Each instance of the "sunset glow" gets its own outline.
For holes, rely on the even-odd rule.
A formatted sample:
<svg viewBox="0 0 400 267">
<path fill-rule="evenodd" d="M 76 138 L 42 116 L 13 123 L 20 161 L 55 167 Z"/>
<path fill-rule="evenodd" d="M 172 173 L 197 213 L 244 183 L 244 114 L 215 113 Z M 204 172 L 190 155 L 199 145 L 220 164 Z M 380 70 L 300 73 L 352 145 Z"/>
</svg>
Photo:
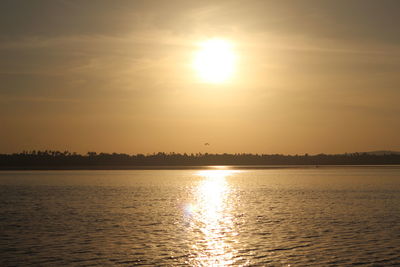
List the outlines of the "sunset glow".
<svg viewBox="0 0 400 267">
<path fill-rule="evenodd" d="M 0 213 L 1 219 L 0 266 L 106 266 L 110 265 L 179 266 L 400 266 L 400 33 L 400 0 L 251 0 L 212 1 L 156 0 L 38 0 L 0 0 Z"/>
<path fill-rule="evenodd" d="M 221 83 L 226 81 L 232 77 L 235 71 L 236 60 L 236 56 L 233 50 L 233 46 L 230 42 L 220 39 L 211 39 L 201 43 L 199 51 L 197 51 L 194 61 L 194 67 L 201 81 L 208 83 Z"/>
</svg>

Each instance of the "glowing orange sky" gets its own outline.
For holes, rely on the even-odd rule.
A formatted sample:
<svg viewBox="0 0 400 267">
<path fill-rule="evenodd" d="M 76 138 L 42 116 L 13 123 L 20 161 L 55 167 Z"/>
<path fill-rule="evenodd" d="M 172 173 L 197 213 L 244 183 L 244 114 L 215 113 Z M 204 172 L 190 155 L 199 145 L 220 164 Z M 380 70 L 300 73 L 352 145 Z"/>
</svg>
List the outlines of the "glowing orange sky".
<svg viewBox="0 0 400 267">
<path fill-rule="evenodd" d="M 213 152 L 292 153 L 335 153 L 377 150 L 400 150 L 399 134 L 400 130 L 400 37 L 398 33 L 400 2 L 388 0 L 290 1 L 95 1 L 48 1 L 5 1 L 0 3 L 0 154 L 36 149 L 68 150 L 80 152 L 93 151 L 137 153 L 166 152 Z M 200 82 L 193 68 L 193 61 L 199 43 L 214 38 L 229 40 L 234 44 L 238 60 L 234 76 L 225 82 L 216 84 Z"/>
</svg>

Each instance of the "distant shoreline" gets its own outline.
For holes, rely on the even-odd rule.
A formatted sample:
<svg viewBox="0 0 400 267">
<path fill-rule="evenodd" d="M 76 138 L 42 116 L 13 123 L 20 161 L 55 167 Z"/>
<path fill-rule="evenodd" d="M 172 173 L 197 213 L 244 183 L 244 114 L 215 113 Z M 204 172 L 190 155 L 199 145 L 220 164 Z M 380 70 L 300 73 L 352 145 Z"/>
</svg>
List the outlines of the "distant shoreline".
<svg viewBox="0 0 400 267">
<path fill-rule="evenodd" d="M 66 151 L 62 152 L 58 151 L 26 151 L 21 153 L 7 154 L 0 154 L 0 170 L 113 170 L 178 169 L 211 169 L 217 166 L 229 166 L 234 169 L 247 169 L 306 168 L 341 166 L 381 166 L 400 165 L 400 153 L 384 154 L 379 155 L 367 153 L 336 154 L 332 155 L 325 154 L 311 155 L 307 154 L 301 155 L 261 154 L 215 154 L 201 153 L 193 154 L 165 153 L 161 152 L 147 155 L 140 154 L 132 155 L 117 153 L 103 153 L 89 152 L 83 155 Z"/>
<path fill-rule="evenodd" d="M 247 169 L 252 170 L 263 169 L 261 170 L 286 169 L 310 169 L 325 168 L 323 169 L 332 168 L 365 168 L 388 167 L 400 168 L 400 164 L 364 164 L 354 165 L 348 164 L 336 165 L 332 164 L 318 165 L 305 164 L 303 165 L 194 165 L 190 166 L 174 165 L 169 166 L 165 165 L 153 166 L 8 166 L 0 166 L 0 171 L 54 171 L 61 170 L 59 171 L 76 170 L 218 170 L 229 169 L 245 170 Z"/>
</svg>

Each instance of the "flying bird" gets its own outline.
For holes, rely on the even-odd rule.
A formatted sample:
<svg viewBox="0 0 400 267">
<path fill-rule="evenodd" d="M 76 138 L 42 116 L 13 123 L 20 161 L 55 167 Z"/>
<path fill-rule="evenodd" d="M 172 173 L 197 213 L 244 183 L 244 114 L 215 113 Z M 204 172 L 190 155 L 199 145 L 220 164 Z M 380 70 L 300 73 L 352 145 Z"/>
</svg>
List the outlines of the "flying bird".
<svg viewBox="0 0 400 267">
<path fill-rule="evenodd" d="M 208 143 L 203 144 L 206 146 L 207 146 L 211 145 Z"/>
</svg>

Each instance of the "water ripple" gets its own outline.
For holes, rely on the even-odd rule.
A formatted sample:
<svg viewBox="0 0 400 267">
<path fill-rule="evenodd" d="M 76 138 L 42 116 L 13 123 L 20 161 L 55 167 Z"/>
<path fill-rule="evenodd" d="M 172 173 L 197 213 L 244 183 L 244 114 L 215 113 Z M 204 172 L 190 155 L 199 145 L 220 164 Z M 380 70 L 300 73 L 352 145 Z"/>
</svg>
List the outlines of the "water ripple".
<svg viewBox="0 0 400 267">
<path fill-rule="evenodd" d="M 57 184 L 59 172 L 46 173 L 46 183 L 53 174 L 52 184 L 36 184 L 41 181 L 41 172 L 30 172 L 30 181 L 36 176 L 35 184 L 24 183 L 24 174 L 5 179 L 17 184 L 2 184 L 0 175 L 0 266 L 34 265 L 39 266 L 107 266 L 120 265 L 169 266 L 182 265 L 202 266 L 253 265 L 290 266 L 340 266 L 365 265 L 369 266 L 400 265 L 400 173 L 399 169 L 382 172 L 372 169 L 366 171 L 361 168 L 351 172 L 338 168 L 336 172 L 324 170 L 259 170 L 242 172 L 222 171 L 150 171 L 131 171 L 116 175 L 109 174 L 110 183 L 99 187 L 94 181 L 104 178 L 105 172 L 88 173 L 82 172 L 63 172 L 63 183 Z M 82 181 L 81 184 L 63 184 L 68 174 L 72 181 Z"/>
</svg>

